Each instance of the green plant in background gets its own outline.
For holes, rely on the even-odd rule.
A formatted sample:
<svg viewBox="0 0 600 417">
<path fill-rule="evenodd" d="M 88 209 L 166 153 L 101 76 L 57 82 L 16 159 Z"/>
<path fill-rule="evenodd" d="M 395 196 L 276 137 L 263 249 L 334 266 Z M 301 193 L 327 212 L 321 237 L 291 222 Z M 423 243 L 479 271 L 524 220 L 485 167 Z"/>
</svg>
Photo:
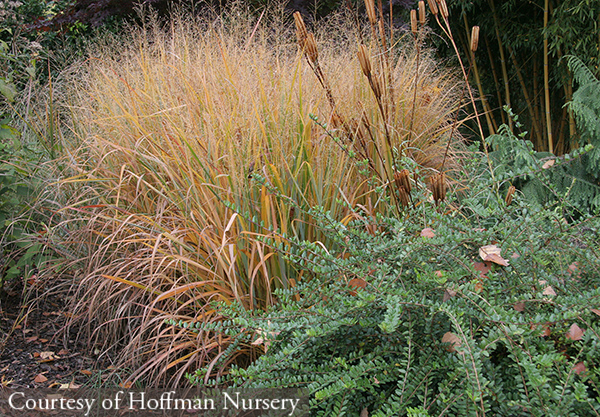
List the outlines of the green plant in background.
<svg viewBox="0 0 600 417">
<path fill-rule="evenodd" d="M 247 311 L 237 303 L 215 305 L 227 319 L 221 323 L 198 327 L 236 337 L 238 342 L 262 347 L 265 353 L 249 367 L 233 367 L 227 372 L 215 372 L 215 368 L 203 368 L 189 378 L 195 383 L 261 388 L 298 387 L 310 391 L 312 415 L 332 416 L 451 415 L 543 416 L 548 415 L 599 415 L 599 399 L 600 261 L 596 249 L 599 242 L 599 218 L 584 216 L 568 225 L 562 213 L 560 200 L 544 209 L 530 205 L 519 193 L 499 198 L 493 185 L 485 157 L 474 154 L 465 175 L 469 177 L 465 190 L 449 194 L 446 201 L 435 207 L 430 201 L 431 193 L 418 178 L 411 178 L 416 207 L 401 219 L 381 215 L 373 219 L 357 208 L 354 222 L 341 223 L 322 210 L 314 209 L 322 229 L 336 245 L 326 247 L 292 238 L 281 241 L 266 239 L 302 270 L 310 271 L 314 278 L 293 288 L 277 290 L 278 305 L 267 312 Z M 529 175 L 548 181 L 538 170 L 529 169 Z"/>
<path fill-rule="evenodd" d="M 563 200 L 570 216 L 579 216 L 585 213 L 596 212 L 600 209 L 600 177 L 598 173 L 600 168 L 600 102 L 598 98 L 600 93 L 600 83 L 591 70 L 587 68 L 581 60 L 571 55 L 564 58 L 569 68 L 573 71 L 574 79 L 578 85 L 573 95 L 573 100 L 566 105 L 575 117 L 580 134 L 580 147 L 558 158 L 550 152 L 535 152 L 533 143 L 525 139 L 529 133 L 523 132 L 516 137 L 507 125 L 501 126 L 497 135 L 492 135 L 486 139 L 494 151 L 490 155 L 496 164 L 496 171 L 500 177 L 521 189 L 530 202 L 542 207 L 558 200 Z M 515 131 L 523 128 L 518 117 L 511 109 L 505 108 L 509 118 L 513 121 Z M 530 173 L 535 171 L 540 175 L 534 175 Z M 537 178 L 541 175 L 543 179 Z"/>
<path fill-rule="evenodd" d="M 487 114 L 487 127 L 489 134 L 495 133 L 501 124 L 506 124 L 512 129 L 512 123 L 502 110 L 504 106 L 510 107 L 530 130 L 530 139 L 537 151 L 550 151 L 557 155 L 567 153 L 578 146 L 578 134 L 575 121 L 563 106 L 573 98 L 572 78 L 561 59 L 566 55 L 577 55 L 597 75 L 599 70 L 598 37 L 599 30 L 600 2 L 588 0 L 568 0 L 562 1 L 538 0 L 532 1 L 458 0 L 449 2 L 451 25 L 454 29 L 463 55 L 472 65 L 472 83 L 478 87 L 482 108 Z M 481 27 L 479 49 L 473 56 L 469 49 L 472 24 Z M 446 55 L 447 47 L 440 43 L 438 53 Z"/>
</svg>

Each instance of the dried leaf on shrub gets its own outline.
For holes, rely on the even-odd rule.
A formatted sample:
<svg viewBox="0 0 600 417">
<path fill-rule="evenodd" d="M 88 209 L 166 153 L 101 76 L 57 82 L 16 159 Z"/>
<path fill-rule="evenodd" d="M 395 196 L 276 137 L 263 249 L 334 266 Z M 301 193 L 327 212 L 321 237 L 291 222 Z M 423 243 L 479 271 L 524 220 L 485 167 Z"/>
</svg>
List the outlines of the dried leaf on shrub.
<svg viewBox="0 0 600 417">
<path fill-rule="evenodd" d="M 509 262 L 501 256 L 501 249 L 494 245 L 488 245 L 480 248 L 479 253 L 480 257 L 485 261 L 489 261 L 497 264 L 503 266 L 508 266 Z"/>
<path fill-rule="evenodd" d="M 523 312 L 525 308 L 525 303 L 523 302 L 518 302 L 513 305 L 514 310 L 518 312 Z"/>
<path fill-rule="evenodd" d="M 448 352 L 455 352 L 457 347 L 461 347 L 461 342 L 460 338 L 456 335 L 450 332 L 446 332 L 443 336 L 442 338 L 442 342 L 445 343 L 449 343 L 449 344 L 446 348 Z"/>
<path fill-rule="evenodd" d="M 581 340 L 584 334 L 584 330 L 580 328 L 577 324 L 573 323 L 570 327 L 567 333 L 566 337 L 574 341 Z"/>
<path fill-rule="evenodd" d="M 443 298 L 443 302 L 446 302 L 457 294 L 457 292 L 451 289 L 445 289 L 444 295 Z"/>
<path fill-rule="evenodd" d="M 265 353 L 268 351 L 271 341 L 270 339 L 274 339 L 280 332 L 276 332 L 272 331 L 269 332 L 259 328 L 254 333 L 259 337 L 250 344 L 256 346 L 263 345 Z"/>
<path fill-rule="evenodd" d="M 542 295 L 555 296 L 556 296 L 556 292 L 554 290 L 551 286 L 547 286 L 543 291 Z"/>
<path fill-rule="evenodd" d="M 487 278 L 486 274 L 488 273 L 491 268 L 491 262 L 487 261 L 483 261 L 485 262 L 474 262 L 473 265 L 474 269 L 480 272 L 480 276 L 483 278 Z"/>
<path fill-rule="evenodd" d="M 367 284 L 367 283 L 364 279 L 360 278 L 353 278 L 348 282 L 348 286 L 352 288 L 365 288 Z M 350 295 L 354 296 L 356 295 L 356 291 L 350 291 Z"/>
<path fill-rule="evenodd" d="M 581 375 L 581 374 L 586 372 L 588 370 L 583 362 L 578 362 L 573 368 L 573 370 L 576 374 Z"/>
<path fill-rule="evenodd" d="M 435 237 L 435 233 L 433 229 L 429 228 L 426 228 L 422 230 L 420 234 L 421 237 L 431 238 Z"/>
<path fill-rule="evenodd" d="M 543 330 L 540 336 L 543 337 L 550 336 L 551 334 L 551 330 L 550 325 L 549 323 L 540 324 L 542 325 Z M 535 324 L 531 324 L 530 327 L 533 331 L 534 330 L 540 325 Z"/>
<path fill-rule="evenodd" d="M 551 160 L 546 161 L 542 166 L 543 169 L 547 169 L 551 167 L 555 164 L 555 160 L 553 159 L 549 159 Z"/>
<path fill-rule="evenodd" d="M 577 262 L 575 262 L 568 266 L 568 274 L 571 276 L 573 276 L 578 279 L 581 279 L 581 273 L 580 264 Z"/>
</svg>

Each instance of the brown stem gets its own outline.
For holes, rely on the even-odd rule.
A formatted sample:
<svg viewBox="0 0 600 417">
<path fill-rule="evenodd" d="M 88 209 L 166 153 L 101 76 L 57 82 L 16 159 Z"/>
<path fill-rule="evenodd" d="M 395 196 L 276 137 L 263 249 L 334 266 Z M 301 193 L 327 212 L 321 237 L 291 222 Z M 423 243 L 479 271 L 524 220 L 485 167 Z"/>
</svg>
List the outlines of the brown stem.
<svg viewBox="0 0 600 417">
<path fill-rule="evenodd" d="M 549 0 L 545 0 L 544 7 L 544 78 L 545 100 L 545 107 L 547 131 L 547 137 L 548 149 L 550 153 L 554 153 L 554 148 L 552 132 L 552 125 L 550 107 L 549 77 L 549 66 L 548 59 L 549 49 L 547 28 L 549 11 Z"/>
<path fill-rule="evenodd" d="M 533 80 L 534 102 L 534 109 L 536 116 L 536 120 L 543 120 L 543 112 L 541 108 L 540 96 L 539 79 L 539 57 L 535 56 L 533 64 Z M 541 149 L 544 145 L 544 141 L 545 133 L 542 128 L 540 130 L 541 137 L 536 141 L 535 146 L 536 149 Z"/>
<path fill-rule="evenodd" d="M 498 43 L 502 71 L 504 83 L 505 98 L 505 102 L 508 107 L 511 108 L 509 80 L 505 57 L 503 44 L 501 38 L 499 24 L 494 4 L 494 0 L 490 0 L 490 5 L 492 10 L 494 21 L 495 30 Z M 513 121 L 509 116 L 508 120 L 508 124 L 511 131 L 513 131 Z"/>
<path fill-rule="evenodd" d="M 485 115 L 489 133 L 494 134 L 497 129 L 491 117 L 491 109 L 486 99 L 480 77 L 474 52 L 470 49 L 471 42 L 469 29 L 469 25 L 467 19 L 466 14 L 463 14 L 467 40 L 465 48 L 467 54 L 470 58 L 470 62 L 478 89 Z"/>
<path fill-rule="evenodd" d="M 496 67 L 494 61 L 491 50 L 489 41 L 486 35 L 484 35 L 484 39 L 486 44 L 486 50 L 487 50 L 495 86 L 498 103 L 501 108 L 502 102 L 500 87 L 500 84 L 498 79 Z M 500 108 L 500 112 L 502 124 L 507 124 L 505 113 Z"/>
<path fill-rule="evenodd" d="M 530 116 L 533 129 L 536 140 L 540 137 L 541 134 L 538 121 L 535 115 L 532 102 L 523 76 L 517 61 L 514 51 L 509 44 L 507 47 L 520 83 Z"/>
</svg>

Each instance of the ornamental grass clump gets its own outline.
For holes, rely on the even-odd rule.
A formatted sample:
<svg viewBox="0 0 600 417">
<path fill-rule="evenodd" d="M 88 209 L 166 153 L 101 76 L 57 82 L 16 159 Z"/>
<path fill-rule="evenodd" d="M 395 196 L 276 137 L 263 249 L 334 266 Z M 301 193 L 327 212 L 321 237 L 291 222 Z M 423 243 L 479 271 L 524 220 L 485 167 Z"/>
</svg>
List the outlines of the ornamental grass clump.
<svg viewBox="0 0 600 417">
<path fill-rule="evenodd" d="M 113 40 L 90 50 L 90 57 L 75 75 L 70 97 L 76 143 L 67 146 L 73 176 L 63 181 L 61 187 L 71 186 L 79 192 L 59 214 L 64 217 L 62 247 L 66 247 L 80 269 L 71 306 L 74 320 L 81 320 L 91 341 L 119 352 L 120 365 L 134 370 L 131 380 L 145 379 L 154 384 L 175 384 L 190 370 L 206 366 L 208 375 L 221 375 L 230 363 L 246 364 L 256 357 L 256 347 L 221 333 L 197 329 L 199 323 L 217 323 L 223 318 L 212 306 L 212 301 L 237 302 L 245 309 L 264 309 L 276 303 L 274 289 L 290 289 L 311 277 L 264 242 L 269 237 L 283 245 L 289 236 L 328 247 L 332 242 L 317 225 L 311 210 L 317 206 L 342 223 L 353 220 L 358 205 L 374 213 L 394 213 L 398 201 L 386 196 L 396 183 L 404 191 L 399 203 L 406 206 L 411 190 L 404 162 L 425 176 L 445 166 L 450 178 L 458 163 L 459 140 L 455 134 L 444 162 L 461 87 L 452 73 L 438 67 L 433 59 L 421 51 L 418 85 L 413 85 L 417 70 L 411 44 L 397 38 L 388 42 L 400 48 L 371 64 L 377 76 L 365 79 L 356 51 L 358 47 L 364 60 L 373 60 L 375 46 L 347 38 L 353 29 L 347 21 L 309 31 L 296 21 L 300 53 L 291 29 L 272 10 L 257 18 L 236 10 L 225 15 L 193 20 L 176 15 L 166 27 L 149 17 L 141 28 L 132 29 L 132 41 Z"/>
</svg>

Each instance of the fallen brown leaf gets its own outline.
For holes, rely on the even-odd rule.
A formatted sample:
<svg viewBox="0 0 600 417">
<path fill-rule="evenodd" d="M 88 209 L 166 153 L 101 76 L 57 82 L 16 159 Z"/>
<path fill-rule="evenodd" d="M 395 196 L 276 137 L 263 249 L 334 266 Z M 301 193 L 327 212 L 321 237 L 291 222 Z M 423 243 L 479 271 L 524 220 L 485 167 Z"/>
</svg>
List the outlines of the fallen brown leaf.
<svg viewBox="0 0 600 417">
<path fill-rule="evenodd" d="M 70 383 L 61 384 L 59 385 L 59 389 L 63 390 L 72 389 L 78 389 L 82 386 L 76 384 L 73 382 L 68 382 Z"/>
<path fill-rule="evenodd" d="M 48 377 L 47 379 L 43 374 L 39 373 L 34 379 L 34 382 L 38 383 L 42 383 L 48 381 Z"/>
<path fill-rule="evenodd" d="M 55 359 L 55 353 L 51 351 L 45 351 L 40 353 L 40 358 L 43 359 Z"/>
</svg>

